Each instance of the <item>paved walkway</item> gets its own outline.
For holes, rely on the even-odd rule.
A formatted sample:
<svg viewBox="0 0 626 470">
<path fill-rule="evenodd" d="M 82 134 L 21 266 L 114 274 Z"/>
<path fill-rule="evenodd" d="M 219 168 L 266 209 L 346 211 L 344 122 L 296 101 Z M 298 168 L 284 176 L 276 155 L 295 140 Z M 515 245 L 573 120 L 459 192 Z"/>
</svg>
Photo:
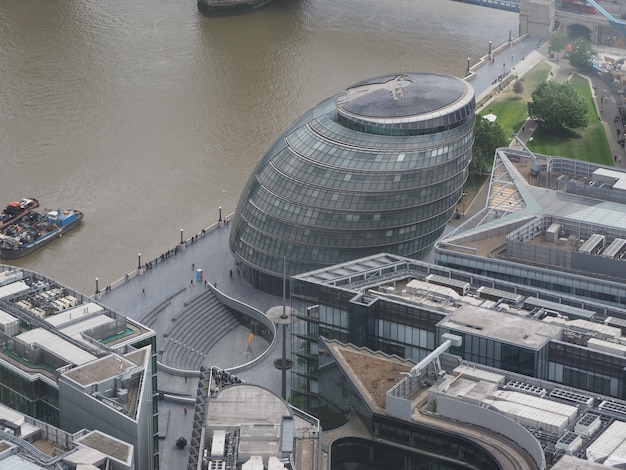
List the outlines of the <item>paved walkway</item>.
<svg viewBox="0 0 626 470">
<path fill-rule="evenodd" d="M 228 245 L 230 226 L 223 223 L 217 223 L 205 230 L 204 237 L 201 232 L 193 237 L 195 241 L 187 240 L 187 246 L 173 245 L 165 259 L 148 261 L 152 265 L 151 269 L 131 272 L 127 281 L 101 294 L 100 301 L 108 307 L 140 322 L 144 321 L 151 312 L 159 311 L 155 326 L 159 328 L 157 332 L 157 345 L 164 341 L 163 335 L 167 328 L 183 309 L 184 304 L 207 288 L 203 282 L 196 282 L 196 271 L 202 268 L 204 279 L 223 293 L 252 306 L 265 313 L 271 306 L 282 305 L 282 298 L 268 295 L 253 289 L 242 279 Z M 246 349 L 247 330 L 244 335 L 240 329 L 236 329 L 211 350 L 212 365 L 232 364 L 234 360 L 242 364 L 247 362 L 249 358 Z M 279 342 L 265 361 L 257 367 L 237 373 L 242 379 L 265 387 L 280 395 L 281 385 L 281 375 L 273 366 L 273 360 L 283 352 Z M 187 376 L 167 374 L 159 371 L 159 388 L 165 391 L 194 397 L 196 381 Z"/>
</svg>

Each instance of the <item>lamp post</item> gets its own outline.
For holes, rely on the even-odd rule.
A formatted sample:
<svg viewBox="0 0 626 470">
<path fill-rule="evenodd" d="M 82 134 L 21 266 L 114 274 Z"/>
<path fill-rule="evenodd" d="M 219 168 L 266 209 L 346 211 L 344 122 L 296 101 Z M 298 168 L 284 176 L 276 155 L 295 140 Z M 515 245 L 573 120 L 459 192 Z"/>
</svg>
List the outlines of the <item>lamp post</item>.
<svg viewBox="0 0 626 470">
<path fill-rule="evenodd" d="M 503 63 L 503 79 L 504 77 L 504 76 L 506 72 L 506 65 L 507 64 Z"/>
<path fill-rule="evenodd" d="M 181 227 L 180 232 L 180 243 L 181 245 L 184 244 L 183 235 L 183 230 Z"/>
<path fill-rule="evenodd" d="M 99 288 L 99 280 L 96 276 L 95 281 L 96 288 L 95 293 L 98 294 L 100 293 Z"/>
<path fill-rule="evenodd" d="M 512 33 L 510 29 L 509 32 L 509 42 L 512 42 Z"/>
<path fill-rule="evenodd" d="M 600 111 L 602 115 L 603 112 L 603 108 L 605 100 L 605 96 L 606 90 L 603 90 L 601 100 L 600 107 Z"/>
<path fill-rule="evenodd" d="M 489 57 L 491 57 L 492 51 L 492 41 L 489 41 L 489 53 L 488 51 Z"/>
<path fill-rule="evenodd" d="M 219 209 L 219 215 L 218 222 L 222 222 L 222 208 L 221 206 L 217 209 Z"/>
<path fill-rule="evenodd" d="M 463 192 L 462 195 L 462 215 L 465 216 L 465 198 L 468 194 L 467 192 Z"/>
<path fill-rule="evenodd" d="M 137 269 L 141 269 L 141 253 L 138 253 L 138 265 Z"/>
<path fill-rule="evenodd" d="M 467 61 L 466 77 L 467 76 L 469 76 L 471 72 L 470 71 L 470 59 L 468 56 Z"/>
</svg>

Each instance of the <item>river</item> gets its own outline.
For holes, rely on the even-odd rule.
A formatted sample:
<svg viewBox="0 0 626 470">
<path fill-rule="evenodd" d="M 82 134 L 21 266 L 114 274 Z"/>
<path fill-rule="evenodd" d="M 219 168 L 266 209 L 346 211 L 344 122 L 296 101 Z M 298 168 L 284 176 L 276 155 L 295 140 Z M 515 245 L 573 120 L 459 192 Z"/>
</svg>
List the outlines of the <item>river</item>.
<svg viewBox="0 0 626 470">
<path fill-rule="evenodd" d="M 182 228 L 185 239 L 217 221 L 220 205 L 224 214 L 233 212 L 246 180 L 268 147 L 292 121 L 322 100 L 363 79 L 392 72 L 425 71 L 463 76 L 469 56 L 473 62 L 487 53 L 489 40 L 499 46 L 518 31 L 518 14 L 445 0 L 281 0 L 262 10 L 248 15 L 228 18 L 207 18 L 198 13 L 195 0 L 3 0 L 0 15 L 0 204 L 23 197 L 36 197 L 46 209 L 75 208 L 87 213 L 80 227 L 26 258 L 2 262 L 34 270 L 90 295 L 95 289 L 95 277 L 102 288 L 137 267 L 140 252 L 142 262 L 152 260 L 179 242 Z"/>
</svg>

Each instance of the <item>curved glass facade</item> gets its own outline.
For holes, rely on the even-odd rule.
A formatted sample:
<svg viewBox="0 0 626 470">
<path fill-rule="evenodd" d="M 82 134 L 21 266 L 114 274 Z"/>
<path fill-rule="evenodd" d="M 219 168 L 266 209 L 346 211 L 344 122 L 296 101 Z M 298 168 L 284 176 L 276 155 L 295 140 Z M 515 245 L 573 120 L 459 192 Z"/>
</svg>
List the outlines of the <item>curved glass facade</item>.
<svg viewBox="0 0 626 470">
<path fill-rule="evenodd" d="M 255 169 L 242 194 L 234 217 L 229 246 L 241 265 L 244 276 L 256 287 L 274 293 L 282 292 L 283 266 L 288 276 L 382 252 L 386 252 L 419 259 L 428 253 L 451 217 L 466 179 L 473 141 L 475 97 L 470 85 L 455 77 L 433 74 L 407 74 L 381 77 L 362 82 L 316 106 L 293 124 L 272 146 Z"/>
</svg>

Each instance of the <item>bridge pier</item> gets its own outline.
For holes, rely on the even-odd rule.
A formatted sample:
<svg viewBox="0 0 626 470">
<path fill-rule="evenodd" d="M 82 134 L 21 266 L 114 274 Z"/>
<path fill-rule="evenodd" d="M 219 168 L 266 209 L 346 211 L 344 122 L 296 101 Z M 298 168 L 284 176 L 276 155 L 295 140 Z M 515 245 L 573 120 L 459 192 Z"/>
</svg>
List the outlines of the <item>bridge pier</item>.
<svg viewBox="0 0 626 470">
<path fill-rule="evenodd" d="M 272 2 L 274 0 L 197 0 L 198 9 L 203 15 L 213 17 L 231 16 L 249 13 L 265 6 Z"/>
<path fill-rule="evenodd" d="M 588 35 L 591 44 L 614 47 L 626 47 L 626 20 L 616 17 L 618 12 L 606 13 L 615 17 L 611 20 L 598 9 L 596 13 L 579 12 L 556 9 L 556 0 L 520 0 L 519 26 L 520 35 L 527 34 L 531 37 L 541 40 L 549 40 L 552 34 L 559 32 L 567 36 L 575 36 Z"/>
<path fill-rule="evenodd" d="M 548 40 L 555 29 L 556 19 L 557 19 L 555 5 L 555 0 L 520 0 L 519 29 L 519 35 L 528 34 L 530 37 L 542 40 Z"/>
</svg>

